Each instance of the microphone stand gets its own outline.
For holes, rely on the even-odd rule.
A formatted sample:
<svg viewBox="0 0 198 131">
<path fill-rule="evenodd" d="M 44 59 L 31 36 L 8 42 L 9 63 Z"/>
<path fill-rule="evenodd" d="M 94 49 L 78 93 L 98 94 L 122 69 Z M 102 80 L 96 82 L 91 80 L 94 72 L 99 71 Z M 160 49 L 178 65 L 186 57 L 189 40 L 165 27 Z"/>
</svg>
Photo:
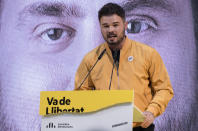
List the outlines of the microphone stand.
<svg viewBox="0 0 198 131">
<path fill-rule="evenodd" d="M 90 74 L 93 69 L 98 62 L 102 57 L 106 51 L 106 49 L 104 49 L 99 56 L 97 60 L 93 66 L 91 68 L 84 79 L 81 83 L 79 87 L 77 89 L 79 90 L 84 82 Z"/>
</svg>

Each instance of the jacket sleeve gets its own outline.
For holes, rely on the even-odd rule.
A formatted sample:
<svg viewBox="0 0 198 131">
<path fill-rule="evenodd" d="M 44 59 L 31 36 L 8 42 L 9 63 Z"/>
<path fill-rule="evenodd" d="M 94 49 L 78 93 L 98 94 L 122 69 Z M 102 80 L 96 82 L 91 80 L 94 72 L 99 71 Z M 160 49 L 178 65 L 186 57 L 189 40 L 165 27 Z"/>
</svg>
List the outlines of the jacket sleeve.
<svg viewBox="0 0 198 131">
<path fill-rule="evenodd" d="M 87 56 L 85 56 L 78 68 L 75 76 L 75 89 L 73 90 L 92 90 L 94 89 L 94 85 L 91 79 L 90 75 L 85 79 L 85 78 L 89 71 L 90 69 L 90 67 L 88 59 L 85 57 Z M 84 82 L 81 86 L 79 89 L 79 87 L 81 83 L 82 83 L 84 79 L 86 80 Z"/>
<path fill-rule="evenodd" d="M 152 87 L 153 93 L 154 93 L 153 98 L 150 103 L 146 110 L 147 111 L 149 111 L 153 113 L 155 117 L 160 115 L 164 112 L 166 107 L 167 107 L 169 101 L 172 99 L 173 95 L 173 91 L 168 74 L 164 64 L 160 56 L 156 50 L 155 49 L 152 53 L 151 58 L 149 64 L 150 65 L 148 70 L 151 84 L 151 89 Z"/>
</svg>

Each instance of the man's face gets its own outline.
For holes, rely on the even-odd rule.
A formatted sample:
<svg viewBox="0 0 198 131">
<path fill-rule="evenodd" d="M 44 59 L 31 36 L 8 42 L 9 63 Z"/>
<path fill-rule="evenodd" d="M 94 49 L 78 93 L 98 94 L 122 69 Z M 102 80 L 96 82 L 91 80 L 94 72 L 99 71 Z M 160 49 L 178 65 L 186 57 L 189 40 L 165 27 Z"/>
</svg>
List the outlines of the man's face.
<svg viewBox="0 0 198 131">
<path fill-rule="evenodd" d="M 87 0 L 16 0 L 4 0 L 3 5 L 3 9 L 1 14 L 0 47 L 0 95 L 1 99 L 0 106 L 1 110 L 0 115 L 0 129 L 9 131 L 39 131 L 40 127 L 39 104 L 39 98 L 40 91 L 47 90 L 69 90 L 73 89 L 75 72 L 84 55 L 89 51 L 104 41 L 100 31 L 100 28 L 97 16 L 98 10 L 105 4 L 109 2 L 115 2 L 123 6 L 126 11 L 126 19 L 128 23 L 128 28 L 126 34 L 129 38 L 145 43 L 155 48 L 161 55 L 169 73 L 175 94 L 174 99 L 170 102 L 166 111 L 162 116 L 156 119 L 156 128 L 162 131 L 166 130 L 170 131 L 176 129 L 183 131 L 191 130 L 189 126 L 195 125 L 193 118 L 198 108 L 195 99 L 196 93 L 195 88 L 197 84 L 195 81 L 196 77 L 196 49 L 194 39 L 191 6 L 189 1 L 185 0 L 151 0 L 149 1 L 135 0 L 104 0 L 97 1 Z M 5 126 L 10 127 L 5 130 Z M 112 38 L 113 41 L 117 39 Z"/>
<path fill-rule="evenodd" d="M 100 25 L 102 34 L 105 41 L 110 45 L 117 45 L 121 43 L 125 36 L 125 28 L 126 24 L 125 23 L 120 16 L 119 16 L 115 14 L 114 15 L 108 16 L 102 16 L 100 20 Z"/>
</svg>

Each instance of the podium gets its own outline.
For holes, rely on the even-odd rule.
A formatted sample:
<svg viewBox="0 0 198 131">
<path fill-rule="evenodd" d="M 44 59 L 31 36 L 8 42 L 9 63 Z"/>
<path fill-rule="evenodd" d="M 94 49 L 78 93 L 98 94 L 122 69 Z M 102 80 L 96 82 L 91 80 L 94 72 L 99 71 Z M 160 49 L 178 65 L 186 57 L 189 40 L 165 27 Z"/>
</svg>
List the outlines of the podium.
<svg viewBox="0 0 198 131">
<path fill-rule="evenodd" d="M 122 131 L 120 130 L 128 131 L 132 131 L 132 122 L 142 122 L 144 118 L 141 111 L 134 105 L 134 95 L 133 91 L 129 90 L 96 90 L 94 91 L 51 91 L 41 92 L 40 97 L 40 114 L 42 117 L 41 131 Z"/>
</svg>

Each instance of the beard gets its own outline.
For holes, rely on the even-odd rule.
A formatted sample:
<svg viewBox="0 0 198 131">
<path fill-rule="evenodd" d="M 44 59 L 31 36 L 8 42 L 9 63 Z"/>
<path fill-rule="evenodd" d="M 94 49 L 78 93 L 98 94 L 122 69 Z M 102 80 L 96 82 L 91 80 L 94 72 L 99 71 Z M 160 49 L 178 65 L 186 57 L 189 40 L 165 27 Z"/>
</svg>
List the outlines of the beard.
<svg viewBox="0 0 198 131">
<path fill-rule="evenodd" d="M 124 28 L 122 32 L 119 37 L 117 34 L 116 34 L 112 32 L 108 33 L 106 39 L 105 40 L 108 44 L 108 45 L 112 46 L 116 46 L 120 45 L 123 40 L 124 40 L 125 36 L 125 29 Z M 112 37 L 117 38 L 117 41 L 112 41 L 108 39 L 110 38 L 114 38 Z M 104 35 L 103 37 L 105 38 Z"/>
</svg>

